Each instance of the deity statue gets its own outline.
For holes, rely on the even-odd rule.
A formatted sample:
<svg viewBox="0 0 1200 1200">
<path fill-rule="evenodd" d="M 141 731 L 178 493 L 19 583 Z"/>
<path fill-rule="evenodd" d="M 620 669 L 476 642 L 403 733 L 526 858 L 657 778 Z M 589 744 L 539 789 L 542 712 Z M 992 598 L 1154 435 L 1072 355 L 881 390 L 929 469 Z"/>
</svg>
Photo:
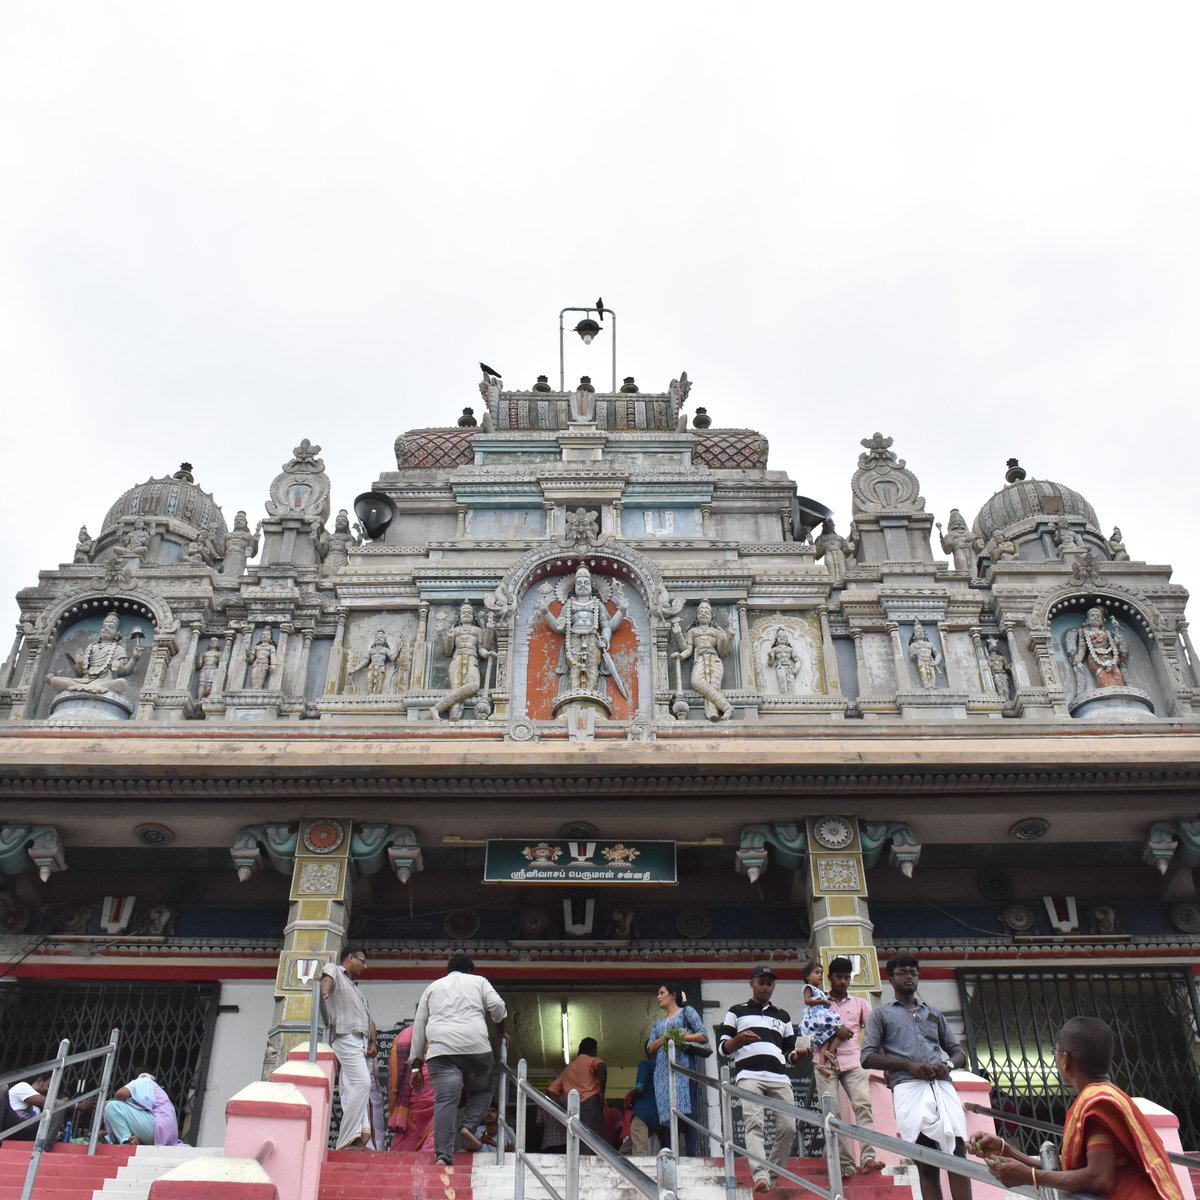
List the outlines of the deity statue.
<svg viewBox="0 0 1200 1200">
<path fill-rule="evenodd" d="M 993 636 L 989 636 L 986 641 L 987 649 L 987 664 L 992 677 L 997 694 L 1006 701 L 1010 695 L 1010 681 L 1011 675 L 1008 661 L 999 650 L 997 639 Z"/>
<path fill-rule="evenodd" d="M 628 614 L 628 601 L 618 581 L 613 581 L 610 589 L 618 610 L 610 616 L 604 601 L 594 593 L 592 576 L 587 567 L 581 565 L 576 572 L 572 591 L 567 595 L 557 616 L 550 611 L 548 605 L 552 589 L 548 582 L 541 587 L 541 611 L 546 624 L 555 632 L 563 636 L 562 652 L 557 672 L 562 678 L 559 693 L 581 691 L 600 695 L 600 676 L 605 675 L 611 677 L 622 696 L 628 699 L 629 693 L 609 653 L 612 637 Z"/>
<path fill-rule="evenodd" d="M 460 606 L 459 622 L 447 629 L 440 613 L 434 638 L 451 660 L 449 670 L 450 693 L 436 704 L 431 711 L 435 719 L 439 719 L 448 712 L 451 720 L 459 720 L 463 714 L 464 702 L 478 695 L 482 686 L 478 659 L 490 660 L 496 656 L 490 644 L 495 626 L 482 627 L 477 623 L 473 606 L 467 601 Z"/>
<path fill-rule="evenodd" d="M 942 665 L 942 656 L 929 640 L 921 621 L 915 621 L 909 644 L 909 658 L 914 663 L 921 688 L 933 689 L 938 686 L 937 677 Z"/>
<path fill-rule="evenodd" d="M 190 541 L 185 550 L 185 560 L 193 562 L 201 562 L 211 566 L 216 556 L 216 550 L 211 537 L 207 531 L 200 531 L 195 538 Z"/>
<path fill-rule="evenodd" d="M 77 564 L 86 564 L 90 562 L 94 549 L 95 543 L 88 533 L 87 526 L 81 526 L 79 532 L 73 560 Z"/>
<path fill-rule="evenodd" d="M 1088 609 L 1082 625 L 1067 631 L 1063 643 L 1074 669 L 1077 692 L 1090 690 L 1089 669 L 1094 679 L 1094 688 L 1123 687 L 1126 682 L 1123 668 L 1127 664 L 1128 646 L 1115 621 L 1110 619 L 1111 631 L 1105 628 L 1106 613 L 1099 606 Z"/>
<path fill-rule="evenodd" d="M 258 533 L 249 531 L 247 515 L 243 509 L 236 513 L 233 529 L 226 534 L 223 564 L 221 574 L 228 576 L 239 576 L 244 573 L 248 559 L 258 553 L 259 545 Z"/>
<path fill-rule="evenodd" d="M 341 509 L 335 519 L 335 528 L 332 534 L 325 535 L 327 549 L 324 554 L 324 560 L 321 570 L 322 575 L 329 575 L 349 563 L 348 552 L 350 547 L 359 545 L 359 541 L 351 531 L 347 510 Z"/>
<path fill-rule="evenodd" d="M 794 693 L 798 667 L 795 649 L 785 630 L 781 627 L 777 632 L 773 642 L 767 653 L 767 665 L 774 670 L 778 687 L 781 694 L 790 695 Z"/>
<path fill-rule="evenodd" d="M 272 639 L 270 627 L 264 627 L 260 633 L 259 641 L 254 645 L 250 660 L 250 688 L 254 690 L 263 690 L 266 686 L 277 659 L 277 651 Z"/>
<path fill-rule="evenodd" d="M 150 539 L 144 518 L 140 515 L 135 518 L 134 525 L 126 531 L 123 540 L 127 556 L 144 559 L 148 551 Z"/>
<path fill-rule="evenodd" d="M 853 541 L 842 537 L 837 532 L 832 518 L 827 518 L 822 523 L 822 534 L 815 539 L 816 557 L 824 559 L 827 569 L 835 584 L 844 582 L 848 557 L 854 554 L 856 548 Z"/>
<path fill-rule="evenodd" d="M 952 555 L 955 571 L 972 574 L 974 541 L 970 530 L 959 509 L 952 508 L 948 520 L 948 531 L 943 532 L 941 524 L 937 524 L 943 552 Z"/>
<path fill-rule="evenodd" d="M 103 620 L 98 638 L 87 645 L 80 655 L 68 653 L 67 657 L 77 672 L 77 678 L 49 675 L 46 679 L 50 686 L 72 693 L 99 695 L 107 693 L 122 694 L 126 689 L 125 678 L 135 670 L 142 652 L 143 629 L 135 628 L 130 635 L 131 646 L 128 650 L 121 644 L 119 616 L 111 611 Z"/>
<path fill-rule="evenodd" d="M 220 643 L 216 637 L 211 637 L 208 646 L 197 658 L 198 675 L 197 690 L 197 698 L 202 701 L 212 695 L 215 685 L 220 666 L 222 654 Z"/>
<path fill-rule="evenodd" d="M 386 632 L 382 629 L 376 631 L 369 647 L 352 673 L 366 669 L 367 689 L 368 694 L 377 695 L 384 692 L 389 665 L 397 660 L 398 652 L 393 650 L 389 644 Z"/>
<path fill-rule="evenodd" d="M 1115 526 L 1109 539 L 1110 556 L 1112 561 L 1129 561 L 1130 557 L 1123 542 L 1122 533 L 1119 527 Z"/>
<path fill-rule="evenodd" d="M 712 605 L 705 599 L 698 604 L 696 621 L 684 635 L 677 621 L 671 629 L 683 649 L 672 653 L 672 657 L 681 662 L 689 657 L 693 659 L 690 681 L 691 687 L 705 700 L 705 716 L 711 720 L 726 720 L 732 717 L 733 707 L 720 688 L 725 668 L 720 658 L 728 653 L 731 641 L 738 634 L 731 618 L 728 632 L 714 623 Z"/>
</svg>

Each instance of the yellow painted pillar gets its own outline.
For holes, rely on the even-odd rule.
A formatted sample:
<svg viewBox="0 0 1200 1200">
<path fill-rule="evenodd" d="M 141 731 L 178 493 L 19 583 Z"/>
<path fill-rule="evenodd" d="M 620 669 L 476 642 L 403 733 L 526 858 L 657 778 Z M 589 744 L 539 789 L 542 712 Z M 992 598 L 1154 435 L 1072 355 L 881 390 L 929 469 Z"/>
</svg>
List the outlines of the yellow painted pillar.
<svg viewBox="0 0 1200 1200">
<path fill-rule="evenodd" d="M 828 978 L 828 963 L 835 956 L 849 957 L 856 967 L 850 991 L 867 998 L 880 992 L 879 964 L 873 941 L 873 926 L 869 914 L 865 873 L 857 818 L 831 815 L 807 818 L 808 872 L 808 900 L 812 951 L 820 957 Z"/>
<path fill-rule="evenodd" d="M 349 820 L 319 818 L 301 820 L 291 883 L 289 915 L 278 965 L 275 989 L 275 1010 L 263 1067 L 263 1079 L 287 1059 L 288 1051 L 309 1038 L 313 985 L 304 983 L 299 974 L 304 963 L 317 960 L 317 973 L 328 962 L 340 959 L 350 915 L 352 888 L 350 850 L 352 825 Z"/>
</svg>

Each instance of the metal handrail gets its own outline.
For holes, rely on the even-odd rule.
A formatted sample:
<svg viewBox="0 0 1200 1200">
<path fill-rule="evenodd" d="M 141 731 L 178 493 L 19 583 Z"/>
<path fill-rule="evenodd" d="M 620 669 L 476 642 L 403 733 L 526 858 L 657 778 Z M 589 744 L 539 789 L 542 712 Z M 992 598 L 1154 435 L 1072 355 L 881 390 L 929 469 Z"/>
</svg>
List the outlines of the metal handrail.
<svg viewBox="0 0 1200 1200">
<path fill-rule="evenodd" d="M 739 1088 L 731 1082 L 729 1065 L 722 1065 L 717 1079 L 676 1064 L 674 1044 L 668 1044 L 668 1072 L 681 1074 L 719 1092 L 721 1124 L 720 1137 L 724 1150 L 727 1193 L 731 1198 L 735 1189 L 733 1155 L 738 1153 L 774 1174 L 787 1178 L 826 1200 L 844 1200 L 837 1138 L 847 1137 L 878 1149 L 995 1187 L 1002 1187 L 984 1164 L 851 1124 L 834 1115 L 833 1097 L 825 1096 L 821 1113 Z M 825 1135 L 825 1153 L 829 1187 L 823 1188 L 764 1158 L 753 1154 L 732 1140 L 732 1099 L 754 1104 L 791 1117 L 806 1124 L 822 1127 Z M 1033 1200 L 1045 1200 L 1045 1189 L 1020 1186 L 1006 1190 Z M 1059 1200 L 1098 1200 L 1090 1194 L 1055 1190 Z M 670 1086 L 670 1101 L 674 1119 L 675 1090 Z M 672 1131 L 673 1137 L 677 1127 L 673 1120 Z M 687 1120 L 686 1114 L 677 1114 Z"/>
<path fill-rule="evenodd" d="M 0 1085 L 28 1078 L 36 1078 L 50 1069 L 50 1084 L 39 1116 L 26 1119 L 0 1134 L 0 1142 L 37 1122 L 37 1131 L 19 1200 L 30 1200 L 34 1188 L 42 1157 L 51 1142 L 50 1129 L 56 1117 L 92 1098 L 96 1098 L 96 1109 L 89 1138 L 87 1154 L 95 1155 L 104 1106 L 110 1088 L 115 1055 L 119 1040 L 119 1029 L 113 1029 L 109 1041 L 105 1046 L 73 1054 L 69 1053 L 70 1043 L 68 1039 L 61 1040 L 56 1058 L 0 1075 Z M 65 1069 L 102 1057 L 105 1059 L 100 1086 L 61 1103 L 58 1098 Z"/>
<path fill-rule="evenodd" d="M 1062 1128 L 1054 1124 L 973 1103 L 965 1103 L 963 1107 L 967 1111 L 999 1119 L 1003 1122 L 1053 1134 L 1061 1140 Z M 1173 1164 L 1200 1170 L 1200 1156 L 1174 1151 L 1166 1150 L 1167 1157 Z"/>
<path fill-rule="evenodd" d="M 503 1106 L 499 1108 L 499 1136 L 497 1146 L 497 1164 L 503 1166 L 506 1147 L 511 1138 L 514 1154 L 514 1200 L 525 1200 L 525 1169 L 529 1170 L 554 1200 L 578 1200 L 580 1141 L 584 1144 L 626 1183 L 649 1200 L 676 1200 L 676 1162 L 674 1152 L 666 1149 L 658 1155 L 658 1179 L 654 1180 L 618 1153 L 600 1136 L 583 1124 L 579 1115 L 579 1093 L 573 1088 L 568 1095 L 565 1116 L 561 1107 L 528 1083 L 526 1059 L 520 1059 L 516 1073 L 508 1066 L 506 1045 L 501 1042 L 499 1102 L 507 1103 L 507 1084 L 510 1080 L 515 1086 L 517 1108 L 515 1129 L 506 1123 Z M 527 1105 L 530 1101 L 544 1113 L 565 1126 L 567 1139 L 565 1192 L 560 1195 L 524 1148 L 527 1129 Z"/>
</svg>

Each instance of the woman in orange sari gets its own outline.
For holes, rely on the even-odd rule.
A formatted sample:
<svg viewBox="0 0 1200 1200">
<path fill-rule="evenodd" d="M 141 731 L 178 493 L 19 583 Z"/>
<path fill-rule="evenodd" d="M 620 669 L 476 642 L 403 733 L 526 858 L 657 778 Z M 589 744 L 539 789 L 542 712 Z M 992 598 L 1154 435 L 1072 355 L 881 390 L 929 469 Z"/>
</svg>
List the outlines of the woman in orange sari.
<svg viewBox="0 0 1200 1200">
<path fill-rule="evenodd" d="M 976 1135 L 967 1147 L 972 1153 L 986 1157 L 993 1176 L 1008 1188 L 1027 1185 L 1095 1194 L 1108 1200 L 1182 1200 L 1182 1192 L 1161 1139 L 1129 1097 L 1109 1080 L 1114 1038 L 1109 1026 L 1096 1018 L 1078 1017 L 1067 1021 L 1058 1034 L 1055 1053 L 1059 1074 L 1079 1093 L 1068 1111 L 1063 1136 L 1062 1171 L 1042 1171 L 1038 1161 L 1019 1153 L 994 1136 Z"/>
<path fill-rule="evenodd" d="M 424 1085 L 421 1090 L 413 1093 L 410 1080 L 409 1060 L 413 1029 L 411 1024 L 395 1037 L 390 1054 L 389 1068 L 388 1125 L 393 1132 L 391 1151 L 417 1151 L 431 1148 L 434 1116 L 434 1097 L 427 1070 L 423 1065 Z"/>
</svg>

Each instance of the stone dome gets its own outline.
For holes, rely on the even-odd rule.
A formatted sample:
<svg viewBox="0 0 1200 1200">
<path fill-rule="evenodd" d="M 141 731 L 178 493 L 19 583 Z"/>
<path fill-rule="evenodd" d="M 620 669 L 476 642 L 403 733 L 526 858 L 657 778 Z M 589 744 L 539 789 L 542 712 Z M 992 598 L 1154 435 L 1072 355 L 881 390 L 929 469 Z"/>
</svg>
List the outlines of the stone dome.
<svg viewBox="0 0 1200 1200">
<path fill-rule="evenodd" d="M 1048 480 L 1020 478 L 998 491 L 983 505 L 974 521 L 974 531 L 986 540 L 994 533 L 1029 519 L 1047 515 L 1081 517 L 1092 527 L 1099 528 L 1098 519 L 1090 503 L 1078 492 L 1062 484 Z"/>
<path fill-rule="evenodd" d="M 189 464 L 184 464 L 174 475 L 150 479 L 126 491 L 108 510 L 101 531 L 101 536 L 119 526 L 123 518 L 139 516 L 182 524 L 196 533 L 207 532 L 217 546 L 223 545 L 227 528 L 222 512 L 211 495 L 195 485 Z"/>
</svg>

